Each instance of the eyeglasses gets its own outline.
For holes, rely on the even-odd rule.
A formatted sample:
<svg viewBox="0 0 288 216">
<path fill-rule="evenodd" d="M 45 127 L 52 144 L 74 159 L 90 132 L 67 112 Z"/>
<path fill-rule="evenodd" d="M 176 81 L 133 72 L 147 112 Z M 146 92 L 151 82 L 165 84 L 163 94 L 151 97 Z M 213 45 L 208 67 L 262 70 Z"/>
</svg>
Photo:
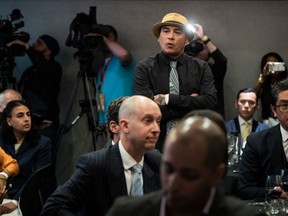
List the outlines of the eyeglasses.
<svg viewBox="0 0 288 216">
<path fill-rule="evenodd" d="M 283 104 L 275 105 L 275 107 L 278 107 L 281 113 L 282 112 L 288 112 L 288 102 L 287 104 Z"/>
</svg>

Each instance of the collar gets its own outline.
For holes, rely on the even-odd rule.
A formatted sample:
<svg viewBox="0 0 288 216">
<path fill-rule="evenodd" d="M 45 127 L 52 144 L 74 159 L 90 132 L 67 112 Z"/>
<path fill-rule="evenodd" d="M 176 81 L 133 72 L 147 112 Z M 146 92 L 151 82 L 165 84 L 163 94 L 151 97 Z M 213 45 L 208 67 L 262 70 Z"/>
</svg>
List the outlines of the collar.
<svg viewBox="0 0 288 216">
<path fill-rule="evenodd" d="M 121 140 L 119 140 L 119 149 L 123 164 L 124 169 L 127 170 L 128 170 L 137 163 L 134 159 L 125 149 L 122 144 Z M 142 157 L 141 161 L 139 163 L 143 168 L 144 161 L 144 157 Z"/>
<path fill-rule="evenodd" d="M 183 62 L 184 62 L 186 58 L 185 59 L 185 55 L 184 53 L 180 55 L 177 59 L 173 59 L 166 54 L 162 51 L 160 53 L 161 60 L 162 58 L 166 64 L 169 65 L 170 68 L 170 62 L 173 61 L 177 61 L 177 66 L 179 62 L 179 64 L 183 64 Z"/>
<path fill-rule="evenodd" d="M 245 121 L 240 115 L 238 115 L 238 119 L 239 123 L 240 126 L 246 122 L 249 124 L 250 127 L 252 124 L 253 119 L 247 120 L 249 121 Z"/>
<path fill-rule="evenodd" d="M 282 142 L 284 143 L 288 138 L 288 131 L 286 131 L 280 124 L 280 130 L 282 137 Z"/>
</svg>

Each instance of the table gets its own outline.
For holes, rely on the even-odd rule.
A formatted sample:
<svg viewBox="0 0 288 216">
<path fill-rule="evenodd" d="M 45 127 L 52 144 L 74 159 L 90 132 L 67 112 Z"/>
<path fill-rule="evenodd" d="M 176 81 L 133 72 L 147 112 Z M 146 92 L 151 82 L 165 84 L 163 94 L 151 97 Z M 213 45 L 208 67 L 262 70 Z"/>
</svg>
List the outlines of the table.
<svg viewBox="0 0 288 216">
<path fill-rule="evenodd" d="M 13 212 L 6 214 L 1 214 L 4 216 L 22 216 L 22 213 L 20 209 L 20 208 L 19 204 L 18 206 Z M 4 203 L 10 202 L 10 199 L 4 199 L 3 202 Z"/>
</svg>

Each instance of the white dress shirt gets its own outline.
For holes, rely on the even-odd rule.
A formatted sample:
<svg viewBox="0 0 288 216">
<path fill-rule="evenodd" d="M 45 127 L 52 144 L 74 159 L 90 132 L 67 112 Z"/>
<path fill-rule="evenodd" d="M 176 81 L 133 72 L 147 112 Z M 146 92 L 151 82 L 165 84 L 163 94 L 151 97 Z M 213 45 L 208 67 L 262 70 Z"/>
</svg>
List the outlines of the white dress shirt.
<svg viewBox="0 0 288 216">
<path fill-rule="evenodd" d="M 120 153 L 122 160 L 123 165 L 124 167 L 124 171 L 126 182 L 127 190 L 127 194 L 130 195 L 131 188 L 132 184 L 132 176 L 131 167 L 138 163 L 134 160 L 134 159 L 125 149 L 122 144 L 121 140 L 119 140 L 119 147 Z M 143 168 L 144 161 L 144 158 L 143 156 L 141 160 L 139 163 Z M 141 179 L 143 185 L 143 175 Z"/>
</svg>

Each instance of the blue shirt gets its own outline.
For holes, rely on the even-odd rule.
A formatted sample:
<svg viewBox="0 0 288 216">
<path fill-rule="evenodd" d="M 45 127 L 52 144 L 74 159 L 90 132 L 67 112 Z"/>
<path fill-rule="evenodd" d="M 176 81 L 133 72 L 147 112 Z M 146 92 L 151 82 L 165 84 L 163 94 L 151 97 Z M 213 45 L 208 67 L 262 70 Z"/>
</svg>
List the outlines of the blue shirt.
<svg viewBox="0 0 288 216">
<path fill-rule="evenodd" d="M 98 90 L 97 96 L 100 93 L 104 93 L 105 99 L 105 108 L 104 112 L 98 112 L 99 125 L 107 125 L 108 121 L 107 120 L 107 112 L 109 104 L 115 99 L 124 96 L 129 96 L 133 95 L 133 80 L 135 65 L 136 64 L 134 58 L 128 66 L 122 66 L 120 61 L 117 57 L 113 55 L 109 61 L 105 63 L 104 70 L 104 74 L 101 79 L 101 70 L 98 74 L 97 83 L 98 88 L 102 80 L 104 81 Z"/>
</svg>

